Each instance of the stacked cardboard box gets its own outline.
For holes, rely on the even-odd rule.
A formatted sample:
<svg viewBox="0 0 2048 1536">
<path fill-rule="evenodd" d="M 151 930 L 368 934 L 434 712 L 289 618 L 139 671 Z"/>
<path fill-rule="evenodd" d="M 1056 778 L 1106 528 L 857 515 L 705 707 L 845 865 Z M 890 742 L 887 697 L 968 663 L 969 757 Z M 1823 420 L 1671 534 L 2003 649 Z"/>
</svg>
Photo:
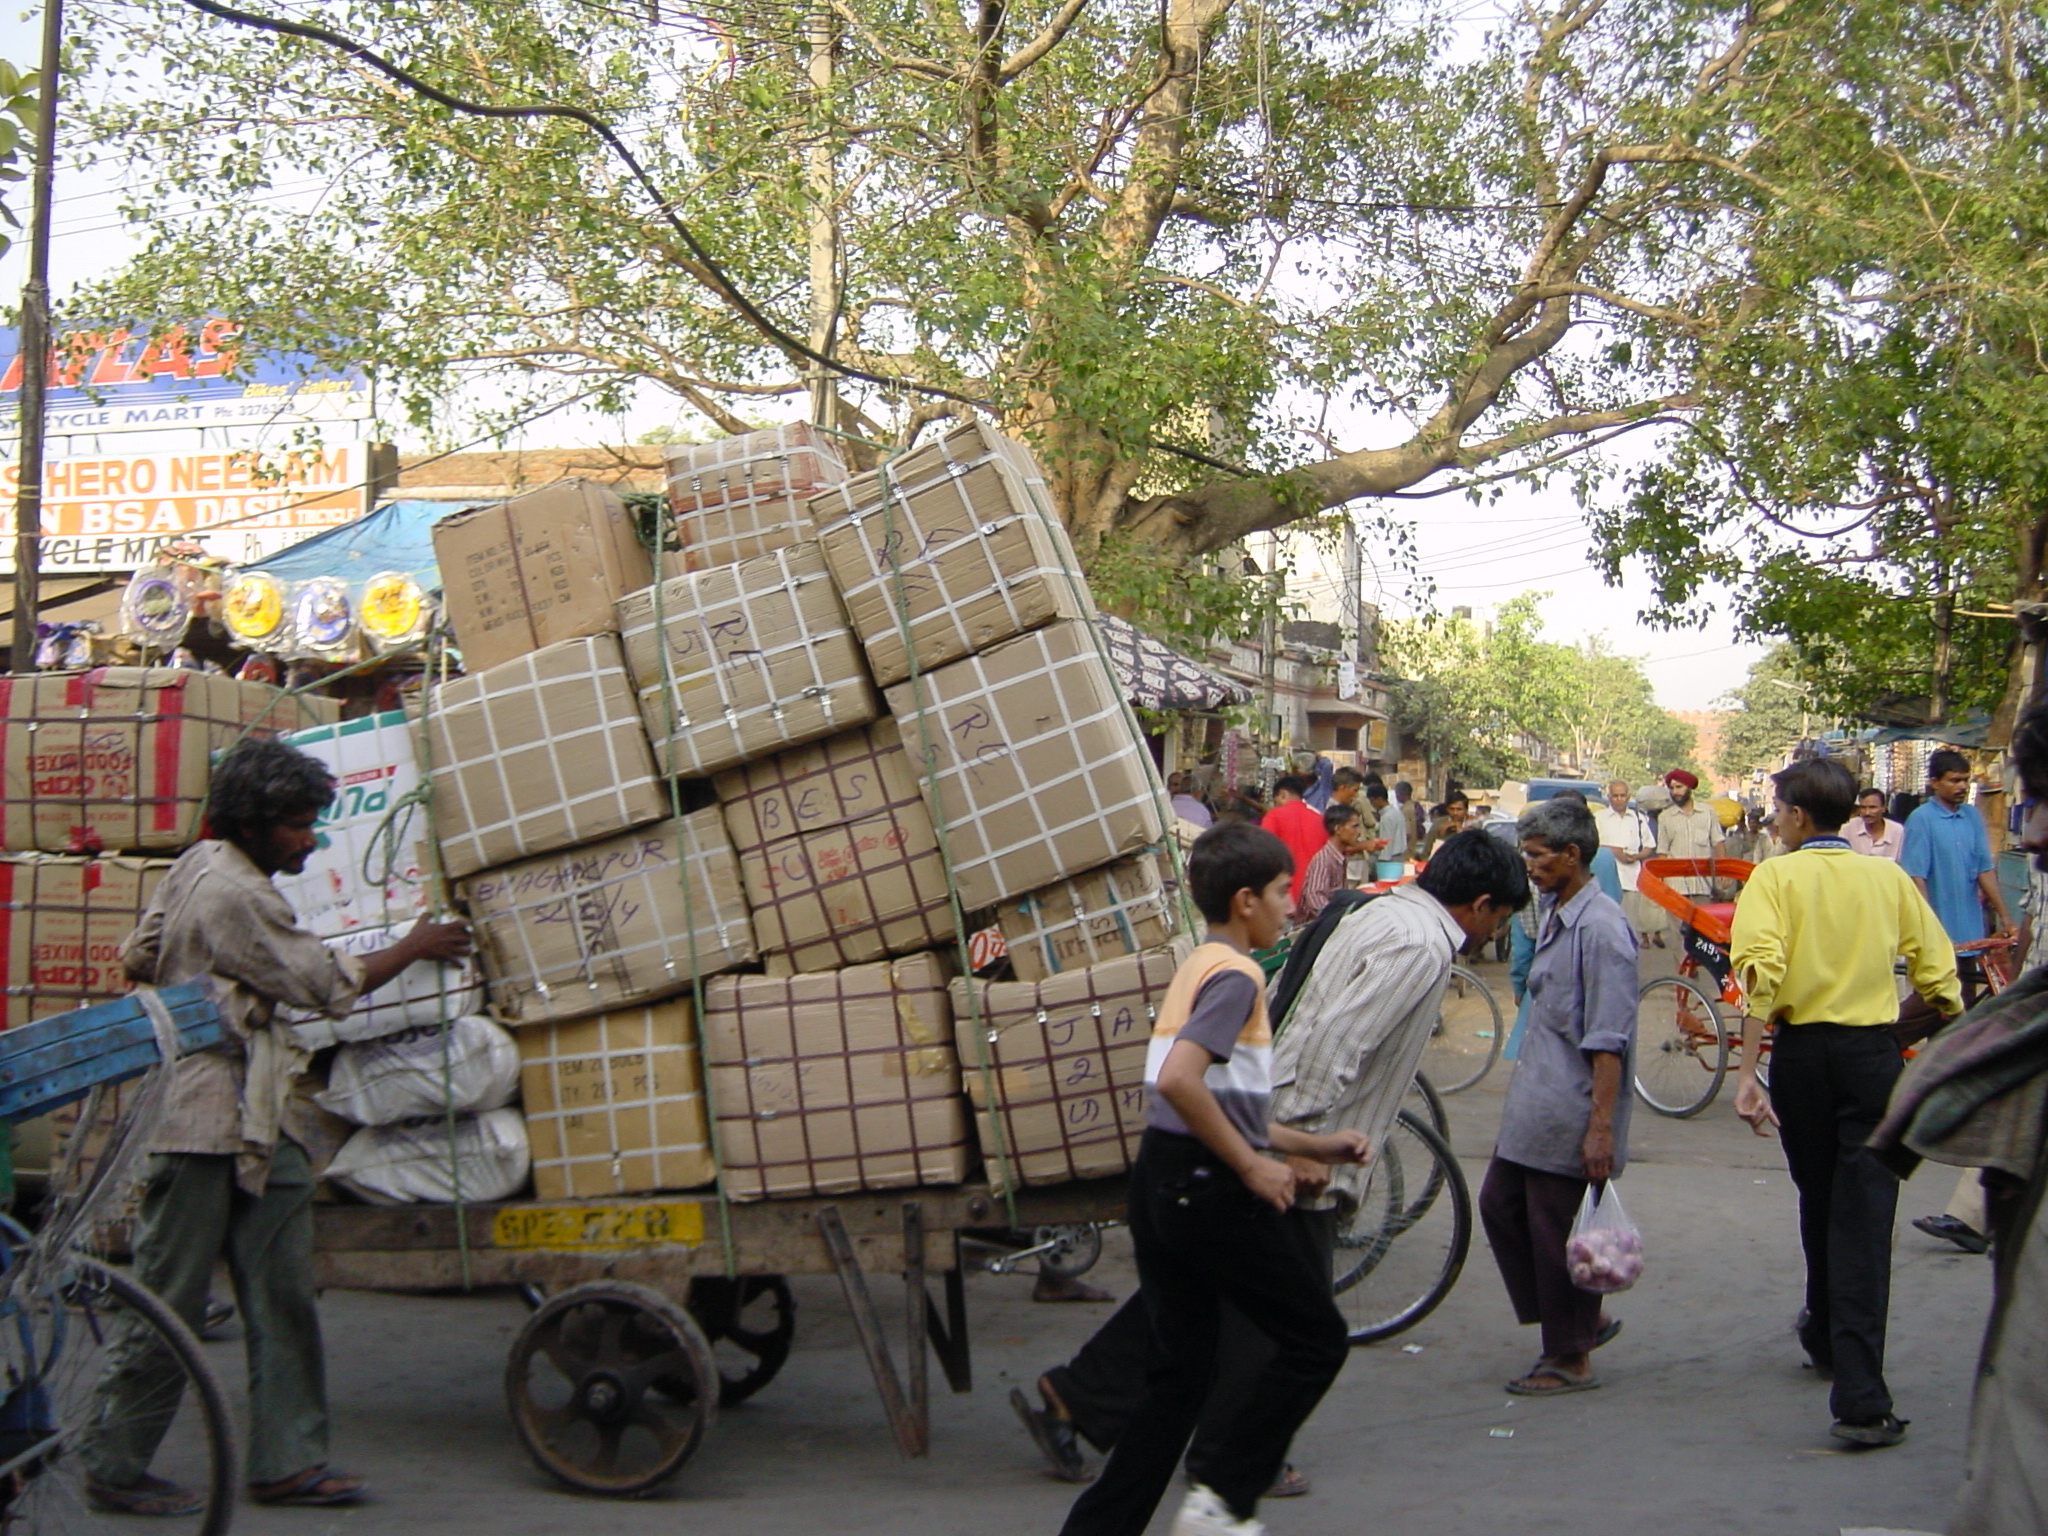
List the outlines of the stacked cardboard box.
<svg viewBox="0 0 2048 1536">
<path fill-rule="evenodd" d="M 1158 858 L 1146 854 L 1063 880 L 1001 907 L 998 921 L 1017 980 L 1032 981 L 1164 945 L 1172 939 L 1179 925 Z"/>
<path fill-rule="evenodd" d="M 825 435 L 810 425 L 798 422 L 699 444 L 676 445 L 667 455 L 667 495 L 674 522 L 674 547 L 663 554 L 664 575 L 678 575 L 743 561 L 815 537 L 808 510 L 809 499 L 846 480 L 844 463 Z"/>
<path fill-rule="evenodd" d="M 136 926 L 169 862 L 125 857 L 91 859 L 33 854 L 0 854 L 0 959 L 6 973 L 4 1027 L 9 1028 L 121 995 L 130 988 L 118 956 L 123 942 Z"/>
</svg>

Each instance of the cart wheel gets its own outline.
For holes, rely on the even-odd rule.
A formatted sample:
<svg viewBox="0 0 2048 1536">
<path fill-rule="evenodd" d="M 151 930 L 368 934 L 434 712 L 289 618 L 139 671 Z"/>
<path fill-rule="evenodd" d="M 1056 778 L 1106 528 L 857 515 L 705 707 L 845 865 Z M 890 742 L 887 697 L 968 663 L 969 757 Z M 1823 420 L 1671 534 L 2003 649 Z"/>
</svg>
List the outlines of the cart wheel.
<svg viewBox="0 0 2048 1536">
<path fill-rule="evenodd" d="M 1656 977 L 1642 984 L 1639 995 L 1634 1088 L 1638 1097 L 1655 1112 L 1674 1118 L 1691 1118 L 1712 1103 L 1725 1077 L 1729 1049 L 1728 1034 L 1716 1000 L 1694 981 L 1684 976 Z"/>
<path fill-rule="evenodd" d="M 1038 1256 L 1039 1273 L 1064 1278 L 1075 1278 L 1088 1272 L 1101 1259 L 1102 1239 L 1099 1226 L 1093 1223 L 1038 1227 L 1032 1235 L 1032 1244 L 1049 1243 L 1053 1245 Z"/>
<path fill-rule="evenodd" d="M 520 1439 L 535 1462 L 565 1484 L 582 1491 L 621 1496 L 645 1494 L 670 1481 L 694 1454 L 715 1416 L 719 1395 L 705 1388 L 718 1376 L 710 1345 L 685 1309 L 650 1289 L 618 1281 L 578 1285 L 548 1299 L 528 1320 L 513 1345 L 505 1376 L 508 1406 Z"/>
<path fill-rule="evenodd" d="M 686 1306 L 711 1343 L 721 1382 L 720 1405 L 731 1406 L 747 1399 L 774 1380 L 789 1356 L 795 1328 L 795 1299 L 785 1278 L 778 1275 L 731 1278 L 698 1276 L 689 1282 Z M 669 1391 L 670 1382 L 656 1383 L 659 1390 Z"/>
</svg>

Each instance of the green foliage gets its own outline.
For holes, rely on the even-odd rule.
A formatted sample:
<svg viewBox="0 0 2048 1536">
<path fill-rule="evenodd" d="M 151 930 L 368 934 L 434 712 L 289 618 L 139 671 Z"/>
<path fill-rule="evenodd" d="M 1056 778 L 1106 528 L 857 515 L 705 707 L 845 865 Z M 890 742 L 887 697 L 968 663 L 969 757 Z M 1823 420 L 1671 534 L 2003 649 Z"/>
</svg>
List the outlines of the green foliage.
<svg viewBox="0 0 2048 1536">
<path fill-rule="evenodd" d="M 1790 645 L 1780 645 L 1752 666 L 1747 681 L 1721 702 L 1732 711 L 1723 725 L 1715 767 L 1720 774 L 1748 778 L 1754 771 L 1776 769 L 1790 756 L 1799 742 L 1830 728 L 1833 723 L 1817 709 L 1817 691 L 1802 672 L 1797 654 Z"/>
<path fill-rule="evenodd" d="M 0 189 L 28 180 L 27 166 L 33 157 L 34 135 L 40 99 L 40 71 L 22 71 L 6 60 L 0 60 Z M 21 220 L 11 205 L 11 197 L 0 192 L 0 222 L 10 228 L 21 229 Z M 12 245 L 12 237 L 0 230 L 0 255 Z"/>
</svg>

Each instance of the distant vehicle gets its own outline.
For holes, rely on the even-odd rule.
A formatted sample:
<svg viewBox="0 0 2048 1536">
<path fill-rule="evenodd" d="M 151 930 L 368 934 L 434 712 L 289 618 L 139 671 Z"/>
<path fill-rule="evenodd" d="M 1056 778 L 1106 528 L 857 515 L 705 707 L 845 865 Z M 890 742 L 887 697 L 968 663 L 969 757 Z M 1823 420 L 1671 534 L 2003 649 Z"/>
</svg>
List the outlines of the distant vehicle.
<svg viewBox="0 0 2048 1536">
<path fill-rule="evenodd" d="M 1572 778 L 1544 778 L 1527 781 L 1524 786 L 1526 803 L 1531 804 L 1550 799 L 1567 790 L 1583 794 L 1591 806 L 1601 804 L 1605 799 L 1603 786 L 1591 780 Z"/>
</svg>

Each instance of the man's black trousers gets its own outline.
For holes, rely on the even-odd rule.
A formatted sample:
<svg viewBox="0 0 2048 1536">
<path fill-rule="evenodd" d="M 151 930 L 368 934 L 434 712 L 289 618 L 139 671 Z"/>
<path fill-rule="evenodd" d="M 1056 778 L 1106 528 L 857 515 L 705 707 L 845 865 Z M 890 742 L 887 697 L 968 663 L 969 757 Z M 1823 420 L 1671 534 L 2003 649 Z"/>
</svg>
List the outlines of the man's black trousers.
<svg viewBox="0 0 2048 1536">
<path fill-rule="evenodd" d="M 1883 1371 L 1898 1180 L 1864 1148 L 1882 1115 L 1903 1065 L 1900 1048 L 1889 1028 L 1810 1023 L 1777 1027 L 1770 1056 L 1770 1098 L 1777 1115 L 1788 1169 L 1799 1196 L 1801 1238 L 1807 1273 L 1806 1312 L 1800 1340 L 1817 1365 L 1834 1369 L 1831 1408 L 1837 1420 L 1868 1420 L 1891 1412 L 1893 1405 Z"/>
<path fill-rule="evenodd" d="M 1130 1223 L 1140 1279 L 1139 1296 L 1123 1308 L 1055 1381 L 1073 1413 L 1090 1441 L 1114 1446 L 1098 1479 L 1075 1501 L 1063 1536 L 1140 1536 L 1170 1483 L 1199 1418 L 1204 1421 L 1203 1444 L 1190 1469 L 1241 1517 L 1249 1517 L 1282 1468 L 1292 1438 L 1339 1372 L 1349 1349 L 1346 1330 L 1332 1295 L 1329 1258 L 1335 1219 L 1323 1213 L 1280 1212 L 1262 1202 L 1193 1138 L 1148 1130 L 1131 1175 Z M 1231 1349 L 1227 1378 L 1218 1381 L 1225 1308 L 1236 1310 L 1243 1327 Z M 1133 1402 L 1130 1382 L 1144 1384 Z"/>
</svg>

